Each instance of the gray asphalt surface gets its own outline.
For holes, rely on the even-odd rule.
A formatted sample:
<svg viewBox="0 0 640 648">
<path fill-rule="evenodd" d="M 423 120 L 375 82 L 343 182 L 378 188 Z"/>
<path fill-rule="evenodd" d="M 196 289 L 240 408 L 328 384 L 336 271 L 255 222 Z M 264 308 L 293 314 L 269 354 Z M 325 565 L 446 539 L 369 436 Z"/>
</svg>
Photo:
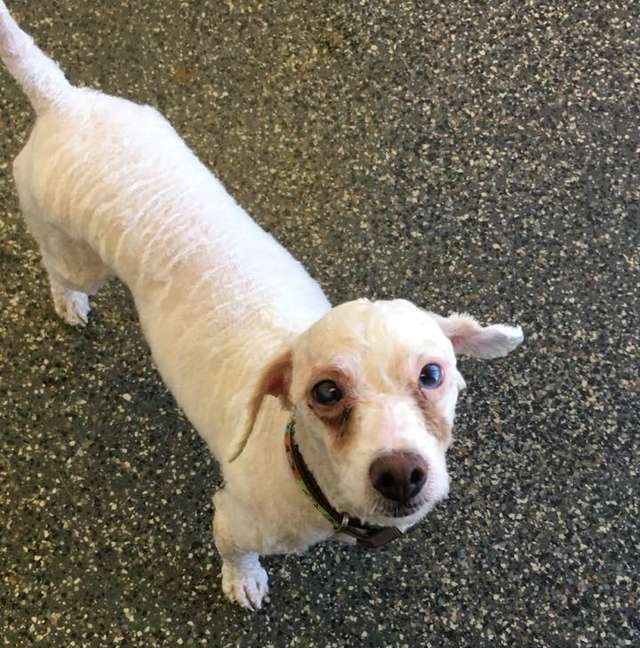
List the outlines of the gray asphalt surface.
<svg viewBox="0 0 640 648">
<path fill-rule="evenodd" d="M 450 453 L 452 495 L 411 535 L 377 553 L 326 544 L 301 556 L 267 558 L 272 588 L 267 607 L 255 615 L 227 604 L 219 586 L 220 563 L 210 538 L 211 495 L 219 481 L 217 467 L 158 379 L 126 290 L 114 281 L 96 297 L 90 326 L 80 331 L 67 328 L 54 314 L 38 253 L 20 218 L 9 166 L 34 121 L 26 100 L 3 69 L 0 73 L 0 640 L 1 646 L 176 646 L 603 647 L 640 645 L 639 440 L 640 4 L 633 1 L 446 1 L 129 1 L 63 0 L 39 3 L 11 0 L 10 7 L 74 82 L 158 106 L 249 212 L 304 262 L 335 303 L 357 297 L 406 297 L 435 311 L 468 310 L 485 321 L 520 322 L 528 337 L 520 351 L 501 361 L 460 363 L 469 387 L 460 400 L 456 441 Z"/>
</svg>

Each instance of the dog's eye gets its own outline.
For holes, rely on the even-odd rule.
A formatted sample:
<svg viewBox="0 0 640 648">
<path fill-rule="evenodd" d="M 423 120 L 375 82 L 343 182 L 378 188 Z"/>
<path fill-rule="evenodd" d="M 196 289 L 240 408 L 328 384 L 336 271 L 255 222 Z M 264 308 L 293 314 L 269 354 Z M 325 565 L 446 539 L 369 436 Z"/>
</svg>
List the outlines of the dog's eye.
<svg viewBox="0 0 640 648">
<path fill-rule="evenodd" d="M 433 363 L 429 363 L 422 368 L 419 378 L 419 383 L 422 388 L 427 389 L 435 389 L 442 383 L 443 373 L 441 367 L 437 364 Z"/>
<path fill-rule="evenodd" d="M 314 399 L 319 403 L 323 405 L 331 405 L 335 404 L 341 400 L 343 395 L 342 392 L 335 382 L 328 380 L 324 380 L 315 385 L 312 389 L 311 393 Z"/>
</svg>

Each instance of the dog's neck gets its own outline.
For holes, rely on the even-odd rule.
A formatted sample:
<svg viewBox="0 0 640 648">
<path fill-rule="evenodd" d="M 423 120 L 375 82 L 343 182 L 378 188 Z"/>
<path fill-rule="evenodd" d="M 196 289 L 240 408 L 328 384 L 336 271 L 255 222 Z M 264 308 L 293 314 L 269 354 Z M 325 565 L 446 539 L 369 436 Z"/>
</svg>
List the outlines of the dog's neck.
<svg viewBox="0 0 640 648">
<path fill-rule="evenodd" d="M 337 486 L 340 481 L 334 472 L 331 460 L 321 442 L 305 428 L 303 417 L 296 416 L 295 408 L 290 419 L 295 421 L 295 441 L 305 462 L 326 498 L 337 511 L 346 510 L 348 505 Z"/>
</svg>

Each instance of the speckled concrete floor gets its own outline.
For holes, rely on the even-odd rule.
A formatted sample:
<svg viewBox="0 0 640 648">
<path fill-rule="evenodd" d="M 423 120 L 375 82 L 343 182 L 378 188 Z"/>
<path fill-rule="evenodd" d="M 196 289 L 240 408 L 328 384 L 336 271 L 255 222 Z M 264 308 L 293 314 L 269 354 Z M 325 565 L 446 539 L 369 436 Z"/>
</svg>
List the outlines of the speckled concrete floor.
<svg viewBox="0 0 640 648">
<path fill-rule="evenodd" d="M 158 106 L 251 213 L 303 260 L 336 302 L 359 296 L 403 296 L 436 310 L 467 309 L 484 319 L 521 322 L 529 336 L 523 349 L 505 361 L 461 363 L 469 385 L 460 405 L 457 439 L 450 456 L 452 495 L 412 535 L 374 554 L 337 546 L 321 546 L 305 556 L 267 559 L 273 587 L 268 607 L 254 616 L 224 602 L 219 586 L 219 562 L 210 540 L 211 494 L 218 480 L 216 466 L 157 378 L 127 292 L 115 282 L 97 297 L 91 325 L 81 332 L 67 328 L 54 315 L 36 250 L 20 219 L 9 166 L 33 122 L 26 100 L 4 72 L 0 71 L 0 644 L 8 646 L 284 646 L 593 647 L 636 646 L 640 643 L 638 466 L 639 222 L 640 5 L 635 0 L 562 2 L 504 1 L 243 1 L 63 0 L 47 3 L 12 0 L 17 16 L 76 81 Z"/>
</svg>

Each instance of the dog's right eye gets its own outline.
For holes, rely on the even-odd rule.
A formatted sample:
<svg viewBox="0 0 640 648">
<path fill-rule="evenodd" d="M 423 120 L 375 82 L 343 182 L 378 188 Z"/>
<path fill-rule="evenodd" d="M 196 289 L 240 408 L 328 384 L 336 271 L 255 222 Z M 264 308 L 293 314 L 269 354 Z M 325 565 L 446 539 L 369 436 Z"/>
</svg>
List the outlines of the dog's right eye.
<svg viewBox="0 0 640 648">
<path fill-rule="evenodd" d="M 330 380 L 325 380 L 318 383 L 312 388 L 311 393 L 314 400 L 323 405 L 333 405 L 337 403 L 341 400 L 343 395 L 342 392 L 335 382 Z"/>
</svg>

